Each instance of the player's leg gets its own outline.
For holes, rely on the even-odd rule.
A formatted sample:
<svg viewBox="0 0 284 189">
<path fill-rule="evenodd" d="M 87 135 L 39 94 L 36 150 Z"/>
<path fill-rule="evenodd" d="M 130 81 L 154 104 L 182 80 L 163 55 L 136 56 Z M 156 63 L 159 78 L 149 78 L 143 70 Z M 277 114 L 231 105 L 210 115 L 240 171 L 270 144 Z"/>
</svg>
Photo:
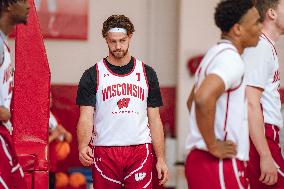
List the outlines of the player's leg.
<svg viewBox="0 0 284 189">
<path fill-rule="evenodd" d="M 11 185 L 13 189 L 27 189 L 27 185 L 25 180 L 24 177 L 24 173 L 18 161 L 17 155 L 14 146 L 14 144 L 8 130 L 5 130 L 5 132 L 2 132 L 2 139 L 5 140 L 6 144 L 6 152 L 7 158 L 9 155 L 9 162 L 11 166 L 11 173 L 10 171 L 12 181 Z"/>
<path fill-rule="evenodd" d="M 223 181 L 221 177 L 220 180 L 222 184 L 225 188 L 236 189 L 246 189 L 250 188 L 249 186 L 249 182 L 247 168 L 247 162 L 240 161 L 236 159 L 226 159 L 224 160 L 220 160 L 219 163 L 219 174 L 224 175 L 223 179 Z"/>
<path fill-rule="evenodd" d="M 125 163 L 124 170 L 124 188 L 127 189 L 140 189 L 144 188 L 147 189 L 151 189 L 153 188 L 152 183 L 153 173 L 152 175 L 153 163 L 152 145 L 150 144 L 145 144 L 143 145 L 131 146 L 126 148 L 125 154 L 124 165 Z"/>
<path fill-rule="evenodd" d="M 163 185 L 159 185 L 159 181 L 160 181 L 158 177 L 158 173 L 156 167 L 157 159 L 153 151 L 153 159 L 152 172 L 152 176 L 153 174 L 152 179 L 152 183 L 153 189 L 164 189 Z"/>
<path fill-rule="evenodd" d="M 2 180 L 2 184 L 3 183 L 3 179 L 9 187 L 9 188 L 18 189 L 27 189 L 27 185 L 25 181 L 23 172 L 21 167 L 18 162 L 17 156 L 15 151 L 11 136 L 9 132 L 5 127 L 0 125 L 0 142 L 2 149 L 0 156 L 0 163 L 1 161 L 0 168 L 2 165 L 5 169 L 5 171 L 1 171 L 0 175 L 1 175 L 7 180 L 6 182 L 3 178 Z"/>
<path fill-rule="evenodd" d="M 266 185 L 261 183 L 259 180 L 261 174 L 260 167 L 260 158 L 258 153 L 253 143 L 251 141 L 250 144 L 250 151 L 249 155 L 248 170 L 248 176 L 251 188 L 256 188 L 263 189 L 268 188 L 270 187 Z"/>
<path fill-rule="evenodd" d="M 261 175 L 260 166 L 260 159 L 259 155 L 251 141 L 250 150 L 250 160 L 248 166 L 248 172 L 251 188 L 264 189 L 277 189 L 284 188 L 284 161 L 282 156 L 281 151 L 279 140 L 279 130 L 277 127 L 267 124 L 265 126 L 265 133 L 268 145 L 272 155 L 275 162 L 279 168 L 278 173 L 278 181 L 276 185 L 270 186 L 266 185 L 259 181 L 260 173 Z"/>
<path fill-rule="evenodd" d="M 0 189 L 6 189 L 11 188 L 12 179 L 11 174 L 12 165 L 11 167 L 12 162 L 12 159 L 9 151 L 7 147 L 7 144 L 1 134 L 0 135 L 0 172 Z"/>
<path fill-rule="evenodd" d="M 93 176 L 93 187 L 96 189 L 106 189 L 104 188 L 113 189 L 122 189 L 123 179 L 123 169 L 121 161 L 122 160 L 121 147 L 95 147 L 94 150 L 94 155 Z"/>
<path fill-rule="evenodd" d="M 188 187 L 191 189 L 217 189 L 224 188 L 237 189 L 241 188 L 248 189 L 248 181 L 246 175 L 246 168 L 244 163 L 240 161 L 232 159 L 222 160 L 217 159 L 208 152 L 200 150 L 194 150 L 187 156 L 186 167 L 185 172 L 188 183 Z"/>
<path fill-rule="evenodd" d="M 220 189 L 219 172 L 219 160 L 207 152 L 199 150 L 194 150 L 192 151 L 191 151 L 187 158 L 185 166 L 185 173 L 188 185 L 188 188 L 193 189 Z"/>
<path fill-rule="evenodd" d="M 12 169 L 12 177 L 14 189 L 26 189 L 28 188 L 26 182 L 24 178 L 24 173 L 19 163 L 17 163 Z"/>
<path fill-rule="evenodd" d="M 276 165 L 278 169 L 278 180 L 274 187 L 274 189 L 280 189 L 284 188 L 284 160 L 281 152 L 280 141 L 279 128 L 274 126 L 266 126 L 266 137 L 269 147 L 270 150 Z"/>
<path fill-rule="evenodd" d="M 283 189 L 284 187 L 284 161 L 282 156 L 281 155 L 281 154 L 276 155 L 279 157 L 273 156 L 275 160 L 276 164 L 277 162 L 278 172 L 278 179 L 277 184 L 276 184 L 274 189 Z"/>
</svg>

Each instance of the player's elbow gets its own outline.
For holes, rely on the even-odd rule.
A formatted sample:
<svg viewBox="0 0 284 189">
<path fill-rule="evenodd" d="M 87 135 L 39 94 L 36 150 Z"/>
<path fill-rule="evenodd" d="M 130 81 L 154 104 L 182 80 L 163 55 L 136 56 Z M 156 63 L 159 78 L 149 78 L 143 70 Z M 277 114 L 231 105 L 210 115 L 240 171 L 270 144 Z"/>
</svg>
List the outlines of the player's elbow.
<svg viewBox="0 0 284 189">
<path fill-rule="evenodd" d="M 203 107 L 208 105 L 212 99 L 211 99 L 209 95 L 204 93 L 199 93 L 199 94 L 197 93 L 194 97 L 194 101 L 196 108 L 203 108 Z"/>
<path fill-rule="evenodd" d="M 246 89 L 245 94 L 246 92 L 246 96 L 248 107 L 248 109 L 253 111 L 255 108 L 259 108 L 261 107 L 260 105 L 260 101 L 262 93 L 263 90 L 259 88 L 247 86 Z"/>
<path fill-rule="evenodd" d="M 254 109 L 259 108 L 261 107 L 260 102 L 260 98 L 259 98 L 256 96 L 251 95 L 248 93 L 246 93 L 247 97 L 247 102 L 248 110 L 249 110 L 253 111 Z"/>
<path fill-rule="evenodd" d="M 257 109 L 261 109 L 261 105 L 259 101 L 257 101 L 254 99 L 248 99 L 247 103 L 248 111 L 249 112 L 253 112 L 257 110 Z"/>
</svg>

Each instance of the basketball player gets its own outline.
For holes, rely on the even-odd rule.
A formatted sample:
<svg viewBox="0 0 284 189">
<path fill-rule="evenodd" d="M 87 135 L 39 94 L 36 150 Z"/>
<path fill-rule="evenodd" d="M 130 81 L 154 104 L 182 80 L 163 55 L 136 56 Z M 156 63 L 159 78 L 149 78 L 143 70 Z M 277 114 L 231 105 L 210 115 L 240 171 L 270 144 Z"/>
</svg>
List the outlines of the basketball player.
<svg viewBox="0 0 284 189">
<path fill-rule="evenodd" d="M 165 162 L 164 145 L 164 136 L 162 123 L 160 118 L 159 107 L 162 106 L 162 102 L 158 80 L 155 71 L 149 66 L 134 57 L 131 56 L 128 50 L 132 36 L 134 31 L 134 27 L 129 18 L 123 15 L 111 15 L 103 24 L 102 34 L 105 39 L 109 49 L 109 53 L 107 57 L 98 62 L 84 73 L 80 81 L 77 94 L 77 104 L 80 105 L 80 116 L 78 124 L 78 128 L 79 158 L 82 164 L 86 166 L 93 164 L 93 172 L 94 188 L 98 188 L 119 189 L 124 188 L 133 189 L 152 188 L 152 142 L 157 159 L 156 167 L 158 172 L 158 176 L 160 180 L 160 184 L 164 184 L 168 178 L 168 169 Z M 92 138 L 92 145 L 89 143 L 92 136 L 92 129 L 95 137 Z M 95 147 L 93 153 L 91 146 Z"/>
<path fill-rule="evenodd" d="M 51 111 L 50 110 L 49 125 L 49 161 L 50 165 L 49 174 L 49 189 L 55 189 L 55 187 L 56 179 L 55 174 L 57 170 L 57 166 L 58 160 L 56 152 L 56 145 L 60 142 L 65 141 L 69 143 L 70 144 L 72 140 L 72 134 L 65 129 L 58 121 Z M 52 94 L 50 92 L 50 109 L 52 108 L 53 102 Z"/>
<path fill-rule="evenodd" d="M 284 160 L 281 154 L 281 151 L 279 139 L 279 131 L 283 126 L 283 122 L 281 114 L 281 104 L 279 91 L 280 85 L 280 79 L 279 66 L 277 54 L 274 44 L 284 32 L 284 0 L 257 0 L 256 5 L 263 21 L 263 28 L 259 43 L 256 48 L 250 48 L 246 50 L 243 56 L 244 60 L 247 64 L 245 78 L 247 86 L 246 91 L 248 102 L 248 110 L 251 145 L 250 151 L 249 176 L 251 187 L 259 189 L 268 188 L 273 188 L 277 189 L 284 188 Z"/>
<path fill-rule="evenodd" d="M 24 179 L 24 175 L 22 169 L 19 164 L 17 158 L 14 147 L 11 134 L 12 130 L 12 126 L 10 120 L 9 120 L 11 116 L 10 111 L 10 106 L 12 94 L 13 84 L 13 68 L 10 55 L 9 48 L 7 45 L 7 36 L 13 29 L 15 25 L 23 23 L 24 25 L 27 21 L 27 18 L 29 10 L 28 0 L 1 0 L 0 7 L 0 90 L 0 156 L 0 189 L 7 189 L 9 188 L 24 189 L 27 187 Z"/>
<path fill-rule="evenodd" d="M 249 188 L 246 173 L 246 161 L 248 161 L 249 151 L 249 138 L 247 118 L 247 104 L 245 98 L 245 86 L 243 80 L 245 69 L 245 65 L 240 56 L 246 47 L 257 46 L 261 32 L 261 26 L 259 13 L 250 0 L 223 0 L 217 5 L 215 15 L 215 22 L 222 32 L 221 40 L 207 52 L 200 65 L 195 75 L 195 85 L 188 101 L 188 106 L 190 109 L 190 121 L 189 134 L 186 147 L 189 152 L 186 162 L 186 176 L 189 189 L 232 189 Z"/>
</svg>

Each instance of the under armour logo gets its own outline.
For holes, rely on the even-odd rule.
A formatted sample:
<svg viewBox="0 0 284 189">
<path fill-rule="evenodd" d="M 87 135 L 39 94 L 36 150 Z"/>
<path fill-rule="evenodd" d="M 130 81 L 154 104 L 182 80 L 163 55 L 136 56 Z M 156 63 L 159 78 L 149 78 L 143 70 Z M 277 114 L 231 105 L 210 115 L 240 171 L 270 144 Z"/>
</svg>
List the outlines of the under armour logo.
<svg viewBox="0 0 284 189">
<path fill-rule="evenodd" d="M 104 77 L 109 76 L 108 72 L 107 74 L 104 74 Z"/>
<path fill-rule="evenodd" d="M 102 160 L 102 158 L 94 158 L 94 161 L 99 162 L 103 161 Z"/>
<path fill-rule="evenodd" d="M 144 172 L 140 173 L 136 173 L 135 175 L 135 179 L 137 182 L 142 180 L 146 177 L 146 173 Z"/>
</svg>

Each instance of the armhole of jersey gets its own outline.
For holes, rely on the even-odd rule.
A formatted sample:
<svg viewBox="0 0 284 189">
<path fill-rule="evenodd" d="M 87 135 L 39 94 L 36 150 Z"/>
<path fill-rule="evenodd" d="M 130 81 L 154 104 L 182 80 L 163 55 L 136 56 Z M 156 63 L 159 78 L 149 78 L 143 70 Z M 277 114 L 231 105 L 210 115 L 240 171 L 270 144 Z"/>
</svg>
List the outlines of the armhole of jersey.
<svg viewBox="0 0 284 189">
<path fill-rule="evenodd" d="M 227 123 L 229 112 L 229 108 L 230 96 L 230 92 L 232 91 L 227 91 L 227 96 L 226 105 L 226 109 L 224 123 L 224 129 L 223 127 L 224 133 L 224 139 L 222 140 L 226 141 L 227 140 L 227 136 L 228 132 Z"/>
<path fill-rule="evenodd" d="M 142 62 L 142 64 L 144 75 L 148 89 L 149 91 L 149 85 L 147 76 L 144 62 Z"/>
<path fill-rule="evenodd" d="M 96 77 L 97 81 L 96 92 L 98 91 L 99 83 L 100 83 L 99 78 L 99 73 L 98 64 L 97 62 L 96 67 L 97 79 Z"/>
<path fill-rule="evenodd" d="M 227 48 L 223 49 L 218 52 L 212 57 L 207 66 L 205 69 L 204 76 L 205 74 L 205 78 L 207 76 L 207 72 L 209 67 L 213 61 L 218 55 L 227 50 L 229 50 L 236 51 L 232 48 Z"/>
<path fill-rule="evenodd" d="M 241 81 L 239 85 L 233 88 L 228 89 L 227 92 L 233 92 L 240 88 L 241 84 L 242 86 L 244 75 L 241 79 Z"/>
</svg>

